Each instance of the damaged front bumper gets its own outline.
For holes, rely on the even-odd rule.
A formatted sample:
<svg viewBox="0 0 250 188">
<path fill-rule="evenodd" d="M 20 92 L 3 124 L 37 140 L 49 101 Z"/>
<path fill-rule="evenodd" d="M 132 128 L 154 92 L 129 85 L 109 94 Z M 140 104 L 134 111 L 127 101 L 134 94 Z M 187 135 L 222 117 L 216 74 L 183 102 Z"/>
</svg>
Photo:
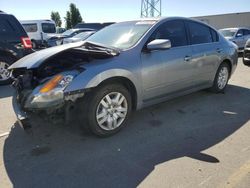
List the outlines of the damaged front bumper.
<svg viewBox="0 0 250 188">
<path fill-rule="evenodd" d="M 84 90 L 73 91 L 75 92 L 65 93 L 64 96 L 64 100 L 62 100 L 60 104 L 56 105 L 47 105 L 47 107 L 37 108 L 26 108 L 22 107 L 20 102 L 18 98 L 18 92 L 16 91 L 14 92 L 12 100 L 12 104 L 14 112 L 15 112 L 18 124 L 25 130 L 26 130 L 32 127 L 32 125 L 30 121 L 32 115 L 35 114 L 41 117 L 45 117 L 46 115 L 46 119 L 55 122 L 59 122 L 54 118 L 58 118 L 60 117 L 63 121 L 63 122 L 67 124 L 73 118 L 71 117 L 75 114 L 71 112 L 75 109 L 76 101 L 84 96 L 85 92 Z"/>
<path fill-rule="evenodd" d="M 70 83 L 65 84 L 66 80 L 62 78 L 67 78 L 67 73 L 66 76 L 61 76 L 60 82 L 49 91 L 43 92 L 43 88 L 49 87 L 48 83 L 50 83 L 53 78 L 48 80 L 44 83 L 35 87 L 34 89 L 28 88 L 23 88 L 22 83 L 24 82 L 17 79 L 13 84 L 15 91 L 12 101 L 14 111 L 17 117 L 18 123 L 25 129 L 31 128 L 31 122 L 30 124 L 31 115 L 36 114 L 44 119 L 44 117 L 48 120 L 54 120 L 57 122 L 56 118 L 62 117 L 64 123 L 68 123 L 71 118 L 71 112 L 74 108 L 77 100 L 85 95 L 85 90 L 77 90 L 65 93 L 64 90 Z M 63 85 L 63 87 L 60 86 Z"/>
<path fill-rule="evenodd" d="M 18 101 L 18 96 L 17 91 L 15 91 L 12 98 L 12 103 L 13 109 L 15 113 L 17 118 L 17 122 L 25 129 L 31 128 L 31 124 L 30 124 L 28 115 L 27 114 L 22 108 L 19 102 Z"/>
</svg>

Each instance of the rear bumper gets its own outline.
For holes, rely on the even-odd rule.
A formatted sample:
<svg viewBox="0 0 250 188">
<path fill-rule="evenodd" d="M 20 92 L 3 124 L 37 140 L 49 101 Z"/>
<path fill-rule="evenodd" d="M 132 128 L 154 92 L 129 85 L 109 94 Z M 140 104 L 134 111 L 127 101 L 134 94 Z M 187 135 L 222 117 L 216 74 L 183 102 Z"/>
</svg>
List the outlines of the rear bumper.
<svg viewBox="0 0 250 188">
<path fill-rule="evenodd" d="M 17 122 L 25 129 L 31 128 L 31 124 L 30 124 L 28 116 L 26 112 L 22 110 L 22 109 L 19 103 L 18 102 L 17 95 L 17 91 L 15 91 L 15 92 L 12 99 L 12 103 L 13 109 L 15 113 L 17 118 Z"/>
</svg>

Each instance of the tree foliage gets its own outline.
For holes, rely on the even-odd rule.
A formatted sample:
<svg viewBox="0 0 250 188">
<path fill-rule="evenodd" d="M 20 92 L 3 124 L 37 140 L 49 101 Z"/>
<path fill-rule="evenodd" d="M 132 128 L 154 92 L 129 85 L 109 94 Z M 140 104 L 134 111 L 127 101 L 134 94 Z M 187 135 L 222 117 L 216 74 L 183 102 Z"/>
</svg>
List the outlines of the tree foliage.
<svg viewBox="0 0 250 188">
<path fill-rule="evenodd" d="M 51 14 L 51 19 L 55 21 L 56 26 L 61 27 L 62 23 L 61 18 L 59 12 L 56 12 L 52 11 Z"/>
<path fill-rule="evenodd" d="M 70 12 L 68 11 L 66 12 L 65 23 L 65 28 L 68 29 L 72 28 L 71 19 Z"/>
<path fill-rule="evenodd" d="M 76 5 L 72 3 L 69 6 L 69 11 L 66 12 L 65 23 L 66 21 L 66 29 L 69 29 L 73 27 L 77 24 L 81 22 L 82 22 L 82 18 L 80 12 L 78 8 L 76 8 Z"/>
</svg>

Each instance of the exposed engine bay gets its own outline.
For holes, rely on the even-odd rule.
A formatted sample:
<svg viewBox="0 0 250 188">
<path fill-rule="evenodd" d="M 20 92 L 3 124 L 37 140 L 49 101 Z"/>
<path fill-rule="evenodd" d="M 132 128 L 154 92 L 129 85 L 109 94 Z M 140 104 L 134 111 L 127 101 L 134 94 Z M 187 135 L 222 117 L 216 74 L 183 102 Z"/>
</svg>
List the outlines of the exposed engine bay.
<svg viewBox="0 0 250 188">
<path fill-rule="evenodd" d="M 109 58 L 113 56 L 108 52 L 104 51 L 87 49 L 79 48 L 71 48 L 53 55 L 48 58 L 37 67 L 33 68 L 18 67 L 12 69 L 12 76 L 14 80 L 13 85 L 15 88 L 17 93 L 16 98 L 17 102 L 21 109 L 27 113 L 31 112 L 34 113 L 38 112 L 39 113 L 43 112 L 48 115 L 63 114 L 66 119 L 69 117 L 69 110 L 72 109 L 76 100 L 82 98 L 84 95 L 84 91 L 76 91 L 67 96 L 64 94 L 64 90 L 73 80 L 78 75 L 85 70 L 84 68 L 84 64 L 90 63 L 94 60 L 99 59 Z"/>
</svg>

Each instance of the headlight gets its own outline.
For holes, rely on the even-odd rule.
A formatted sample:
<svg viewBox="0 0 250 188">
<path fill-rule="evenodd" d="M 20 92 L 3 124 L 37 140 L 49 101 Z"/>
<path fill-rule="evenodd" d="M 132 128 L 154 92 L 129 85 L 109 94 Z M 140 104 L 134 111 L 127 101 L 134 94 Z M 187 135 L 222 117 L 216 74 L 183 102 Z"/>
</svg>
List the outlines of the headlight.
<svg viewBox="0 0 250 188">
<path fill-rule="evenodd" d="M 64 76 L 62 75 L 58 75 L 54 77 L 49 81 L 40 89 L 40 93 L 47 93 L 53 90 L 54 89 L 58 88 L 61 89 L 65 89 L 65 86 L 66 88 L 71 81 L 72 83 L 73 77 L 72 75 L 68 75 Z"/>
<path fill-rule="evenodd" d="M 26 101 L 25 106 L 25 108 L 43 108 L 52 107 L 58 105 L 63 104 L 64 100 L 64 94 L 63 90 L 71 83 L 74 77 L 73 75 L 62 75 L 60 74 L 55 76 L 50 80 L 43 86 L 37 91 L 39 92 L 35 91 L 33 92 Z"/>
</svg>

